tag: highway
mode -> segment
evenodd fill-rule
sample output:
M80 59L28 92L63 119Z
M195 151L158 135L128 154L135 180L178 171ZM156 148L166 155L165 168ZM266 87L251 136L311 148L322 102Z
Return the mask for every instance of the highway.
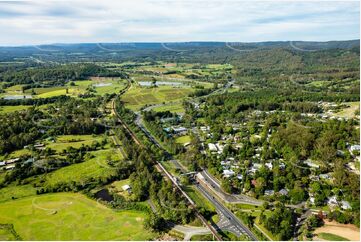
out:
M242 235L242 234L246 234L251 240L257 241L257 237L234 215L231 211L222 204L213 196L199 183L200 184L196 184L196 186L201 193L216 207L216 209L220 215L220 222L216 224L218 225L219 229L228 231L237 235L238 237Z
M247 235L251 240L257 241L257 237L227 208L221 203L210 193L205 185L200 183L196 183L195 186L200 193L215 206L217 213L219 214L220 220L217 225L209 226L207 222L205 222L201 219L210 229L212 231L217 230L221 230L228 231L234 234L239 237L243 234ZM139 111L136 118L135 124L142 130L152 143L153 143L158 147L163 150L165 150L145 127L142 123L142 117ZM159 166L175 185L183 194L191 204L195 204L193 202L189 197L177 183L174 178L173 175L168 173L161 163L157 162ZM185 173L187 172L182 165L176 160L171 160ZM131 131L129 130L134 140L140 143ZM226 90L230 85L229 83L224 89ZM115 111L115 108L113 104L113 110ZM115 112L118 117L120 121L120 118ZM204 219L202 215L200 217ZM123 122L122 124L126 126ZM128 127L125 128L128 130Z
M206 183L207 186L218 196L228 203L233 203L248 204L257 206L261 206L263 203L263 201L252 198L245 195L239 194L229 194L224 192L221 188L219 182L215 178L210 175L206 169L203 169L200 173L204 179Z
M216 230L223 230L228 231L234 234L239 237L240 235L245 234L252 240L257 240L256 236L228 209L222 204L215 199L207 189L205 185L198 183L196 186L197 190L203 194L205 198L209 200L215 207L218 214L220 218L220 222L215 226L214 226ZM161 149L164 150L164 149L144 126L142 123L142 118L139 112L135 122L138 126L152 142L156 145ZM171 162L181 169L183 173L187 173L183 166L176 160L172 158ZM164 172L169 176L172 176L166 171ZM183 191L180 187L178 188ZM164 169L163 166L160 167ZM170 179L173 181L173 178Z

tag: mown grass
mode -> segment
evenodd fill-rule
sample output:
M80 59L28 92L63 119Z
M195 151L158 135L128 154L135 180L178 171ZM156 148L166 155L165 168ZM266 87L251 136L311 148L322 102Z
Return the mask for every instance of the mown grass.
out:
M153 108L154 111L159 112L169 111L173 113L185 113L185 111L181 103L174 103L176 104L171 104L158 107Z
M216 210L212 203L209 202L201 193L197 191L193 185L188 185L188 186L184 188L185 192L190 196L192 200L196 203L197 207L202 207L209 211L215 212Z
M126 211L116 212L80 194L70 193L59 193L55 194L46 194L38 196L33 196L26 198L8 202L0 203L0 220L4 223L13 224L16 232L24 240L149 240L154 238L158 235L144 229L143 222L146 216L145 212L133 211Z
M190 240L193 241L214 241L213 236L212 234L207 234L205 235L193 235Z
M0 106L0 113L7 113L12 112L25 110L31 107L31 106L20 105L18 106Z
M2 202L20 198L31 196L36 194L36 189L31 185L18 185L12 184L10 185L0 189L0 202Z
M42 175L45 179L44 186L56 186L57 184L66 183L72 181L83 184L91 183L91 180L96 179L100 179L109 177L116 174L115 168L107 164L107 159L111 156L110 158L115 161L122 162L122 157L120 153L113 149L107 149L105 150L101 150L89 152L92 155L94 155L94 157L85 161L81 163L75 164L61 168L53 172Z
M318 236L318 237L325 240L332 241L349 241L349 240L343 237L330 233L320 233L316 235Z
M188 87L182 88L178 88L167 86L162 86L155 88L151 88L133 87L128 90L122 97L122 99L125 103L126 107L127 107L133 110L138 110L145 105L160 104L174 101L179 100L185 97L192 92L193 89Z
M46 147L53 149L58 152L60 152L68 147L79 148L84 145L85 146L86 145L91 146L92 143L97 141L97 142L101 143L102 140L106 138L105 136L95 135L63 135L56 137L56 142L53 143L48 141ZM111 140L108 141L111 142Z
M186 142L187 143L191 141L191 139L189 135L184 135L186 136L181 136L177 138L176 139L176 143L183 144L183 146Z

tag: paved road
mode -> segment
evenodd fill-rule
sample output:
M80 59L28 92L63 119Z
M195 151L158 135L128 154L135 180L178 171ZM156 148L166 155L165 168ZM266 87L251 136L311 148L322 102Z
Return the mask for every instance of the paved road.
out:
M235 216L231 211L218 201L215 197L211 195L209 191L199 183L200 184L196 184L197 189L216 207L216 209L220 216L220 221L217 225L218 229L228 231L238 236L238 237L242 235L243 234L245 234L250 237L251 240L257 241L257 237Z
M203 194L203 196L213 204L216 209L217 214L219 215L220 221L216 224L215 229L228 231L234 234L239 237L240 235L245 234L251 238L251 240L257 240L256 236L227 208L214 197L211 193L206 187L207 186L200 183L195 184L198 191ZM184 173L188 172L184 168L178 161L174 159L168 162L171 162Z
M221 188L219 181L216 179L211 175L205 169L200 173L210 189L214 192L226 202L229 203L239 203L260 206L263 204L263 201L252 198L245 195L239 194L229 194L224 192Z
M184 235L184 241L189 241L193 235L200 235L211 234L211 232L208 228L204 227L182 226L184 225L176 225L172 228L175 230L183 233Z

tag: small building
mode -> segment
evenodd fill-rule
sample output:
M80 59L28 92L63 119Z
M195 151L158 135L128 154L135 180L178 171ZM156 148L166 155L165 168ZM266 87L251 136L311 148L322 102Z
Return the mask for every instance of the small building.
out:
M344 210L348 210L352 209L352 208L349 202L348 202L344 200L342 200L341 203L341 208Z
M7 170L11 170L15 168L15 164L13 164L5 166L6 171Z
M315 205L315 198L312 196L311 195L309 200L311 205Z
M44 144L40 143L36 144L35 143L34 148L40 148L44 147Z
M223 152L224 146L218 143L216 144L215 144L218 150L218 153L221 154Z
M328 180L331 179L331 178L330 174L321 174L318 176L322 179Z
M238 180L243 180L243 175L242 174L238 174L237 177Z
M209 150L212 151L218 151L218 149L216 145L212 143L209 143L208 146Z
M274 195L274 190L265 190L264 195L266 196L270 196Z
M222 166L226 166L225 165L229 166L231 162L228 160L222 160L221 163Z
M235 175L235 172L232 170L223 170L223 173L224 177L228 178Z
M279 193L281 195L287 196L288 194L288 190L283 188L283 189L280 190Z
M183 127L172 127L172 128L174 132L174 133L179 134L187 132L187 128Z
M333 197L328 197L327 202L328 205L332 207L338 206L338 204L336 196L331 196Z
M123 191L127 191L130 195L131 191L132 193L130 185L126 184L127 185L123 185L122 188Z
M313 162L311 162L313 161L309 159L303 162L305 163L305 164L312 168L318 169L320 166L317 164Z
M265 163L265 165L268 169L272 170L273 168L273 166L271 162L267 162L269 163Z
M6 162L2 161L0 161L0 167L7 165L6 164Z
M12 164L19 161L21 159L19 158L13 158L15 159L10 159L5 161L6 164Z
M360 145L351 145L350 148L351 153L352 152L356 151L360 151Z

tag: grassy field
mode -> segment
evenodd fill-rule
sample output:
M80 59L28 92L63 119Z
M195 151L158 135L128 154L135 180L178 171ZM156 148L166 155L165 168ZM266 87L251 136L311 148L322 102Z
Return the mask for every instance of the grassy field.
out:
M116 171L115 169L107 164L107 159L110 154L112 160L118 160L120 163L122 158L120 153L112 149L108 149L104 150L101 150L89 152L91 154L96 156L81 163L71 165L57 170L53 172L49 173L45 175L45 186L53 186L60 183L67 183L70 181L72 181L84 184L91 182L91 179L99 179L108 177L112 175L115 175Z
M214 206L200 193L193 187L195 186L188 186L184 189L186 192L196 204L198 208L199 207L202 207L210 211L216 211Z
M338 117L351 118L355 117L355 111L360 109L360 102L347 102L349 103L344 103L350 107L346 108L345 108L341 111L334 114L334 115Z
M191 139L189 135L184 135L186 136L181 136L177 138L176 139L176 143L179 143L185 145L183 144L187 143L191 141Z
M321 236L326 236L325 238L332 240L334 240L330 238L338 239L342 238L344 240L359 241L360 239L360 228L354 225L350 224L341 224L334 221L331 222L327 220L323 220L325 224L321 227L317 228L314 232L315 235L318 236L321 234Z
M157 111L155 112L160 112L169 111L173 113L185 113L185 111L181 103L174 103L176 104L171 103L171 104L158 107L153 108L152 110Z
M161 86L156 88L151 88L133 87L128 90L122 97L122 99L125 103L127 107L133 110L138 110L145 105L165 103L182 99L192 92L192 88L187 87L185 88L178 88L167 86Z
M75 97L86 92L86 87L93 86L96 91L95 95L102 95L107 94L116 93L122 90L126 85L126 81L117 79L109 78L95 78L91 80L74 81L75 86L71 86L69 82L66 86L45 87L28 89L23 92L27 95L31 95L34 93L33 98L47 98L62 95L67 95ZM22 85L16 85L5 89L6 93L1 95L22 95Z
M31 196L36 194L36 189L31 185L17 185L14 184L10 185L0 189L0 202L2 202L12 200L12 198L15 198L16 199Z
M194 235L191 237L191 241L213 241L214 239L213 240L213 236L212 234L208 234L206 235Z
M115 181L108 186L109 191L116 193L124 197L125 199L130 200L132 198L132 194L130 194L122 189L122 186L126 185L130 185L130 179L125 179L123 180Z
M94 142L96 141L100 143L102 140L106 138L105 136L101 136L99 135L95 136L91 135L63 135L56 137L56 142L53 143L48 141L46 147L56 150L57 152L61 152L64 149L69 148L67 147L79 148L83 145L87 145L89 146ZM110 139L109 142L111 142Z
M321 233L317 235L317 237L323 239L323 240L332 241L349 241L349 240L340 236L334 234L328 233Z
M7 113L11 112L20 111L30 108L31 106L20 105L18 106L0 106L0 113Z
M30 197L0 204L0 222L8 224L13 224L16 232L24 240L149 240L154 238L158 235L143 229L143 221L146 216L143 212L133 211L128 211L116 212L80 194L68 193L56 193Z

